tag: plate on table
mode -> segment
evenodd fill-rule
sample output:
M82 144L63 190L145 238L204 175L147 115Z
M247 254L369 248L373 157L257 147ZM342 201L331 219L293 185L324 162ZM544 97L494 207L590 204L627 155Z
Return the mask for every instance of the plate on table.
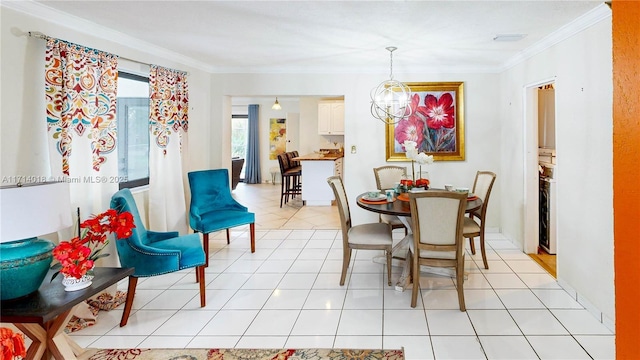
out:
M467 200L470 201L478 199L478 196L474 195L473 193L469 193L467 197Z
M367 195L365 195L361 198L368 201L379 201L386 200L386 194L381 194L376 197L370 197Z

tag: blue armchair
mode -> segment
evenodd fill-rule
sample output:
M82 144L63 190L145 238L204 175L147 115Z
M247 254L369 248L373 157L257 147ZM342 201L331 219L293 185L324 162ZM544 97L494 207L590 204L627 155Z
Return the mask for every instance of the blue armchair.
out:
M230 194L228 169L215 169L190 172L188 174L191 193L190 216L190 225L193 231L203 233L203 242L208 266L209 250L209 233L226 229L227 245L230 241L229 228L249 224L251 239L251 253L255 252L255 214L251 212L244 206L238 203Z
M129 211L133 215L135 227L130 238L116 240L116 247L122 267L135 267L134 273L129 278L128 294L120 326L125 326L131 311L137 283L139 277L149 277L169 273L188 268L196 267L196 273L200 288L200 299L201 307L206 306L204 269L206 264L205 255L199 236L195 234L179 236L178 232L156 232L146 230L138 212L135 202L129 189L125 188L115 193L112 197L110 207L120 212Z

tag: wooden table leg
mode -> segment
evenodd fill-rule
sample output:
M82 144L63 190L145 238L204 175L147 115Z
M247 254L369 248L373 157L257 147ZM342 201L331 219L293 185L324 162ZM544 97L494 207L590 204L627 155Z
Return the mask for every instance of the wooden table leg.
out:
M34 323L14 323L15 326L20 330L28 337L33 341L27 350L26 359L30 360L33 359L41 359L45 352L47 347L47 334L44 328L38 324Z
M48 349L56 360L74 360L83 355L88 351L95 351L93 350L87 350L81 347L64 332L66 325L72 317L72 309L69 309L48 324L47 339Z

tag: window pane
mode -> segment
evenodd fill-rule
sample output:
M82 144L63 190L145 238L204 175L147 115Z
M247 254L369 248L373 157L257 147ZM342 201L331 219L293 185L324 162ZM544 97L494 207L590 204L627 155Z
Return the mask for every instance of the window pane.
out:
M246 158L247 145L248 131L248 118L245 114L245 116L234 115L232 119L232 134L231 132L232 139L231 143L232 147L232 157ZM240 176L241 179L244 179L244 175L246 166L243 166Z
M138 186L148 184L149 170L149 132L148 128L149 118L149 96L148 79L128 74L120 73L118 84L117 113L118 139L119 178L127 179L127 183L120 183L120 188Z

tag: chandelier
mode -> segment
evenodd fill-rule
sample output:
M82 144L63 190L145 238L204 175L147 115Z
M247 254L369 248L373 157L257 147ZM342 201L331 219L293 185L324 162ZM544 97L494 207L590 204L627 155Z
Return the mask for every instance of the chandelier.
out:
M403 83L393 79L393 51L398 49L395 47L389 47L385 48L390 52L390 79L386 80L381 83L371 91L371 115L387 124L396 124L401 120L411 115L412 111L411 104L411 91L408 86Z

